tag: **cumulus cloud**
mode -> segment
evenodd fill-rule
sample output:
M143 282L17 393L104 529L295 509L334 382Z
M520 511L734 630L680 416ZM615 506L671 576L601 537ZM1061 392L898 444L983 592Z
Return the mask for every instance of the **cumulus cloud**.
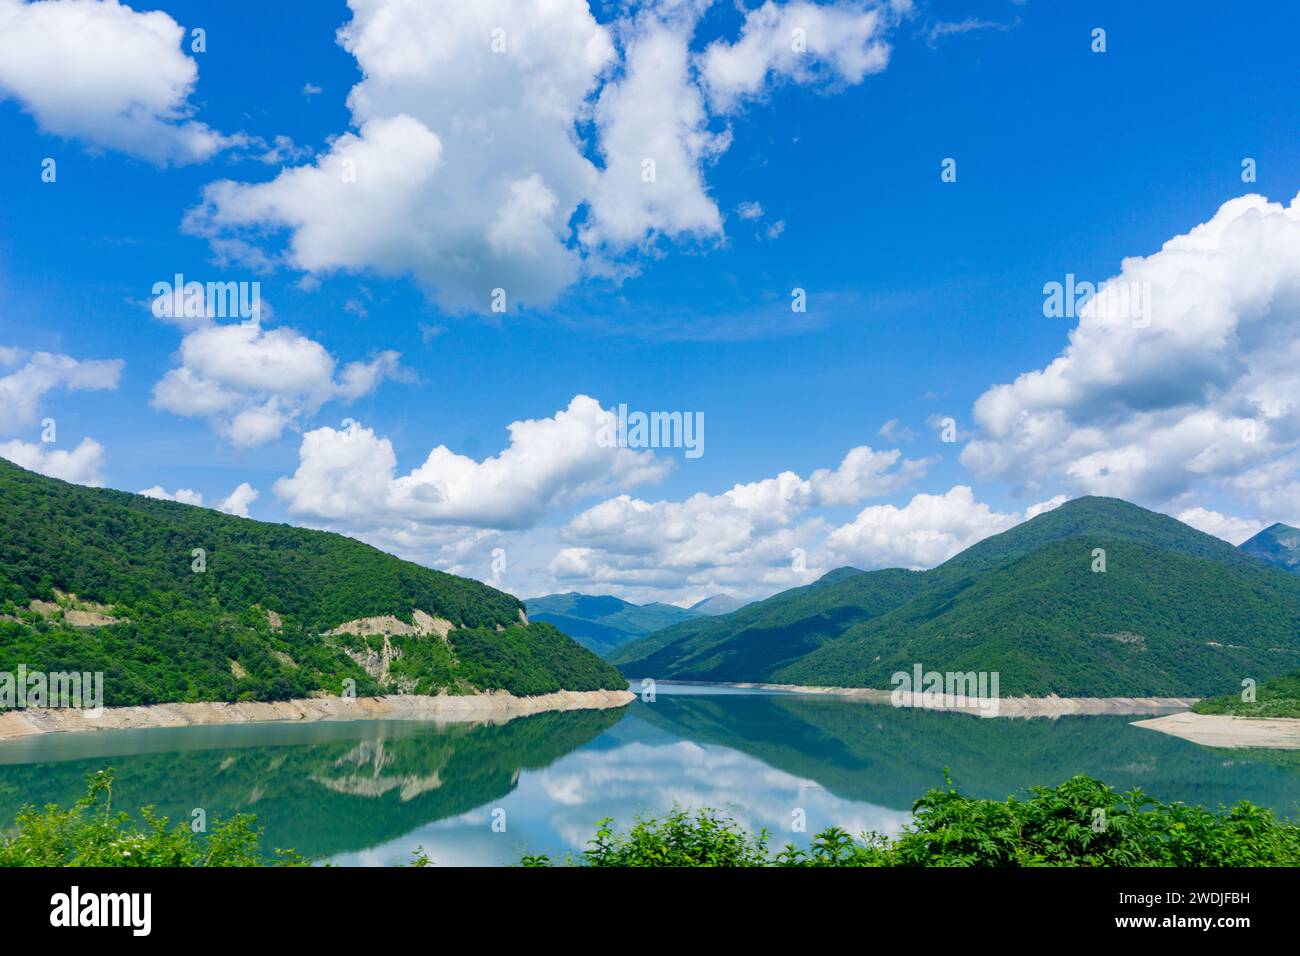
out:
M623 247L649 241L657 236L720 236L723 219L704 182L704 168L730 145L730 131L710 132L703 94L694 81L689 45L696 12L683 4L666 17L658 9L647 10L623 26L624 61L622 75L605 86L596 105L595 120L599 133L599 146L604 162L590 195L591 217L582 234L585 245Z
M30 425L37 420L41 401L50 392L59 388L71 390L111 390L117 387L124 364L123 360L77 360L66 355L40 352L28 356L23 350L3 347L0 351L0 368L14 366L26 359L25 364L0 378L0 434L12 433L19 428Z
M917 494L906 506L882 505L867 507L851 522L832 531L827 540L828 548L849 563L868 568L895 566L925 568L937 565L982 539L1008 529L1021 521L1020 514L998 512L976 499L970 486L957 485L943 495Z
M249 505L259 497L259 493L248 483L244 481L231 494L216 505L217 510L242 517L247 517ZM138 492L142 495L161 500L172 501L199 507L203 506L204 500L202 493L186 488L179 488L174 492L169 492L161 486L156 485Z
M181 50L186 30L163 11L138 12L116 0L0 0L0 99L15 99L45 133L80 140L93 147L120 151L159 163L199 162L237 141L192 118L195 111L189 100L199 75L195 60Z
M320 428L303 435L297 472L276 482L275 492L292 514L348 529L380 530L406 527L414 533L428 523L486 528L525 528L535 523L550 509L592 495L663 478L670 465L650 452L611 447L600 438L615 428L616 416L590 397L580 395L550 418L517 421L508 425L510 443L501 453L480 461L455 453L442 444L431 451L421 466L399 477L391 441L356 423L345 429Z
M249 506L260 497L260 493L247 482L243 482L225 499L218 506L219 510L234 515L247 518L249 514Z
M1024 516L1026 520L1030 519L1054 509L1065 503L1069 499L1064 495L1056 495L1050 499L1029 506L1026 510Z
M712 104L722 112L734 111L744 98L758 96L777 81L859 84L866 75L883 71L889 62L890 47L885 37L897 14L910 9L910 3L897 3L889 7L877 4L849 2L825 5L808 2L775 3L770 0L746 14L738 41L717 40L708 47L700 59L700 70Z
M139 491L140 495L156 499L181 503L196 506L203 506L203 494L188 488L178 488L174 493L166 491L162 486L156 485Z
M398 3L391 0L351 0L352 20L339 31L339 42L356 59L364 77L347 99L358 132L343 134L315 164L283 171L275 180L254 186L220 181L206 189L202 206L187 218L187 229L236 242L266 227L289 229L291 236L280 258L290 267L314 273L355 270L412 275L448 309L487 311L493 288L505 288L510 303L548 300L577 276L578 254L568 246L568 224L596 174L575 136L575 124L614 50L607 30L596 22L583 0Z
M1240 544L1262 530L1265 526L1263 522L1228 515L1200 506L1182 510L1176 517L1182 522L1209 534L1219 537L1235 545Z
M369 271L411 276L447 311L489 311L495 289L505 290L507 307L548 304L583 274L623 275L628 257L660 238L716 239L722 236L722 217L708 189L704 171L731 143L725 117L775 81L855 83L886 63L885 31L908 6L904 3L768 4L747 16L738 41L692 50L696 26L710 0L663 0L602 25L584 0L431 0L419 4L388 0L349 0L353 18L337 33L340 44L355 58L363 77L347 97L354 129L337 137L319 158L262 183L212 182L185 221L186 231L206 237L219 255L264 266L279 264L310 274ZM774 32L803 23L809 42L804 53L781 54Z
M978 433L963 451L960 461L978 475L1004 477L1031 494L1046 486L1126 498L1155 506L1217 486L1261 510L1284 506L1275 491L1296 482L1295 460L1300 441L1300 196L1288 206L1252 194L1225 203L1211 219L1174 238L1151 256L1124 259L1120 273L1083 307L1066 349L1044 369L1025 372L1012 383L993 386L978 399L974 410Z
M405 377L398 352L382 351L367 361L353 361L339 370L335 358L319 343L285 327L266 330L256 321L234 324L208 323L184 335L180 350L180 366L167 372L153 389L152 406L181 416L208 418L219 433L237 447L252 447L277 439L286 428L297 427L303 417L315 413L327 400L353 400L373 391L386 377Z
M567 546L557 552L549 568L560 582L613 585L629 588L664 588L679 594L704 595L725 589L751 595L806 583L822 571L808 555L820 547L827 533L823 519L806 515L812 508L854 505L866 499L890 494L922 475L933 460L904 460L898 450L878 451L862 446L852 449L835 469L817 469L807 479L788 471L761 481L739 484L719 495L698 493L682 501L644 501L625 494L600 503L576 515L562 530Z
M0 444L0 456L32 471L73 483L101 487L105 482L103 473L104 449L100 443L90 438L84 438L73 450L60 450L48 444L27 442L14 440Z

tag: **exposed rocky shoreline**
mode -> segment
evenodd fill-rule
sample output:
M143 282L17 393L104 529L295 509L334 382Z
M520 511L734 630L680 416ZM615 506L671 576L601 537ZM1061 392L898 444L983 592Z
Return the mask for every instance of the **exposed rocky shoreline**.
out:
M1007 697L998 699L994 708L988 700L983 707L974 702L963 705L923 703L921 693L903 695L908 701L905 706L936 710L966 713L978 716L1026 718L1040 717L1053 718L1075 715L1163 714L1187 710L1200 699L1193 697L1108 697L1104 698L1024 697ZM850 688L760 683L721 683L717 686L776 691L796 694L833 696L875 704L891 705L893 691L871 688Z
M603 690L595 691L564 691L530 697L518 697L502 691L465 696L435 696L401 695L357 698L325 697L268 702L225 702L170 703L135 707L103 708L98 717L80 709L24 709L0 713L0 740L50 733L280 721L417 720L439 723L480 722L503 723L513 718L547 711L602 709L625 706L635 698L629 691Z

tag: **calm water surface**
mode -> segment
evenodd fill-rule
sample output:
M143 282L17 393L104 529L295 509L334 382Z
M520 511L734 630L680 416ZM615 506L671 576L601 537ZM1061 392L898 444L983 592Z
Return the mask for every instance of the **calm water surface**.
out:
M82 793L85 775L110 766L116 768L115 806L154 805L173 820L187 820L201 806L211 820L236 812L256 813L267 847L287 847L347 866L406 863L419 845L439 864L515 864L523 852L562 856L581 850L602 816L626 824L640 814L704 805L723 808L754 831L765 826L777 844L806 842L807 834L790 832L795 809L806 812L808 835L835 823L852 831L896 832L907 820L914 800L928 787L942 785L945 766L964 792L993 799L1086 772L1120 788L1138 787L1162 799L1212 805L1247 799L1300 819L1300 758L1295 754L1212 750L1129 725L1130 717L1067 717L1056 721L993 719L891 708L828 698L661 684L655 703L636 702L621 710L542 714L499 725L442 727L410 722L267 724L67 734L0 743L0 817L6 825L22 803L69 803Z

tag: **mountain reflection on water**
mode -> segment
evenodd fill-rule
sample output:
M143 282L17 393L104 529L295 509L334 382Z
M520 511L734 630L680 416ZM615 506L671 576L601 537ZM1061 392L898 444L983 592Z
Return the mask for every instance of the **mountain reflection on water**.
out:
M116 769L115 807L151 805L174 821L188 821L194 808L204 808L209 821L237 812L255 813L267 847L286 847L345 865L406 863L419 846L438 864L513 864L525 852L562 856L582 850L599 819L613 816L620 825L679 806L722 808L752 830L767 828L774 843L801 842L828 825L896 833L924 789L942 785L945 766L963 792L993 799L1086 772L1124 790L1136 786L1161 799L1215 806L1245 798L1296 818L1300 762L1295 754L1212 750L1130 726L1128 716L1068 717L1054 721L994 719L890 708L823 697L742 693L660 685L658 699L617 710L538 714L499 725L442 725L400 722L241 725L54 735L0 744L0 818L9 822L21 804L69 803L83 792L85 776L110 766ZM798 810L807 818L806 832L790 832Z

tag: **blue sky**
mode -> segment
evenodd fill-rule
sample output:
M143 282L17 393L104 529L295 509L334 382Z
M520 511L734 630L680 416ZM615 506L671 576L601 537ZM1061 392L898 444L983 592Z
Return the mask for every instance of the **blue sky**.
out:
M1263 2L1235 6L1041 2L593 4L482 3L474 13L436 2L416 17L377 0L289 5L167 2L160 5L0 0L0 348L0 398L13 406L0 424L0 454L73 480L174 495L272 520L339 529L415 559L527 594L570 589L685 602L722 591L748 598L807 581L836 564L926 566L1064 496L1116 493L1237 541L1273 520L1298 520L1296 457L1297 190L1294 12ZM267 309L251 331L225 319L184 327L151 314L151 289L177 273L202 281L257 281ZM704 415L706 452L580 448L597 417L618 405ZM1107 316L1045 318L1044 283L1122 276L1152 288L1150 322L1115 332ZM335 164L356 156L364 192L338 188ZM659 163L654 193L624 172L652 153ZM977 400L1064 355L1058 374ZM1163 245L1205 222L1212 238L1157 256ZM507 425L528 419L542 424L512 445ZM806 28L806 49L791 58L791 29ZM510 304L504 315L487 310L498 285ZM807 312L790 311L794 288L806 290ZM956 421L957 442L940 440L944 417ZM44 418L57 422L57 441L41 442ZM956 182L941 180L944 159L956 159ZM193 28L205 30L206 50L191 50Z

